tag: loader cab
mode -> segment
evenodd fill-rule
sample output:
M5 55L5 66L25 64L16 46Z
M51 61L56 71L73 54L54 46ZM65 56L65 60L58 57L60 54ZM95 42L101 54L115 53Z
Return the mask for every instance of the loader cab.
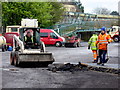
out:
M41 28L32 28L28 27L30 28L24 27L26 28L20 28L19 31L20 35L20 39L23 41L25 48L26 49L30 48L34 49L38 49L40 47L38 47L40 44L40 33L39 29ZM32 33L31 34L32 40L32 42L28 44L27 42L26 44L25 38L28 32Z

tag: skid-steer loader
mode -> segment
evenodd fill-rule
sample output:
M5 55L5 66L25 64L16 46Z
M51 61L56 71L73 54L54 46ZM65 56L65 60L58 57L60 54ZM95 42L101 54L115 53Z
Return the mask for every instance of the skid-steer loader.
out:
M43 42L41 41L40 40L40 28L38 28L32 27L34 28L26 27L22 27L24 28L20 28L19 31L19 36L14 35L13 40L13 50L10 55L10 64L12 65L19 66L21 63L26 62L32 62L41 63L45 63L45 65L52 64L50 63L54 62L54 57L53 59L52 53L45 51L45 46ZM28 45L29 47L30 48L26 48L25 45L25 36L28 31L31 33L32 33L33 38L33 42L36 42L37 44L36 46L35 43L32 43L32 45Z

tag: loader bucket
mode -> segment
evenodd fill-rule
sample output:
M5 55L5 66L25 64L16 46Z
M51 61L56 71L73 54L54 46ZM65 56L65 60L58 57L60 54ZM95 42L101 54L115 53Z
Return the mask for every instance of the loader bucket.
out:
M19 56L19 60L18 58L19 62L43 62L50 63L54 62L54 57L53 59L52 53L46 53L48 52L44 53L20 53Z

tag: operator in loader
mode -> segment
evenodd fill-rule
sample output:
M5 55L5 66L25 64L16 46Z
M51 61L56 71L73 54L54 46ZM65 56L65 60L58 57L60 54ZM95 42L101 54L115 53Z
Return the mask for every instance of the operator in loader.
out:
M33 38L33 34L32 36L31 32L27 32L26 36L24 37L25 43L24 41L25 49L34 48L36 48L37 44L38 43L34 42L35 40Z

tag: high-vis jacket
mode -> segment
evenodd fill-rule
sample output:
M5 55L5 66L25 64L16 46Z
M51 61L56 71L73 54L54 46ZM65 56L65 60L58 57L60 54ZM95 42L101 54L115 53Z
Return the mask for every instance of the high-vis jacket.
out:
M88 43L90 46L92 51L93 50L97 50L97 47L96 42L98 38L99 37L95 34L93 34L91 38L90 38Z
M107 50L107 46L109 42L112 42L112 40L110 36L111 35L105 34L102 35L101 33L98 37L98 39L96 43L97 45L98 43L98 48L102 50Z
M31 41L33 44L33 36L29 37L25 36L25 42L26 42L29 41L27 42Z

